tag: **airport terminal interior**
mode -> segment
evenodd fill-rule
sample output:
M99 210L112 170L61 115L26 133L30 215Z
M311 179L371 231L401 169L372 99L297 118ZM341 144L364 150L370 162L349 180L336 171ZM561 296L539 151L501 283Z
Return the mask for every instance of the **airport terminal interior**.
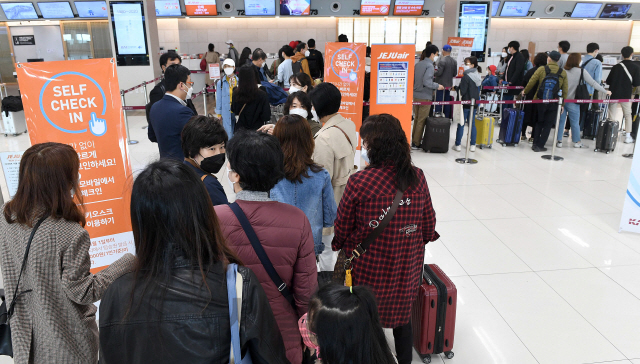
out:
M563 148L554 148L556 129L551 130L546 153L534 153L528 140L505 146L496 141L501 126L496 123L491 146L468 152L466 127L460 152L452 149L457 126L452 123L447 153L427 153L419 149L411 150L412 163L424 171L436 214L436 229L441 238L426 245L424 263L440 265L458 289L453 355L433 354L431 363L494 364L640 364L640 234L621 230L623 211L626 201L635 143L624 143L625 135L622 129L615 149L609 153L595 152L596 140L582 139L585 148L575 148L565 135ZM479 58L483 78L491 65L499 66L502 48L514 40L533 55L558 50L560 40L571 42L570 52L585 54L588 43L598 43L604 66L602 81L622 58L620 50L629 45L640 55L640 2L628 1L567 1L563 0L503 1L427 0L423 1L303 0L300 13L285 16L279 0L256 1L229 0L197 1L214 5L193 10L190 0L155 1L155 15L153 0L131 1L146 11L143 41L149 52L143 55L122 55L114 42L118 30L109 11L125 1L108 1L103 14L93 17L101 8L100 2L34 0L21 2L21 6L33 6L36 19L8 17L21 12L12 1L0 1L0 72L4 95L20 95L15 63L81 60L116 57L120 91L160 77L159 54L176 51L192 73L194 95L205 88L206 73L199 66L210 42L226 58L230 39L237 50L261 48L268 54L267 66L276 60L278 49L292 41L314 39L321 53L343 33L353 43L415 45L416 64L428 41L442 50L449 37L471 37L484 44L472 53ZM152 90L154 82L124 94L121 99L135 110L126 110L127 147L134 176L159 157L158 145L148 140L144 92ZM0 152L23 152L31 146L30 135L23 130L7 131L5 123L4 135L0 134ZM486 15L480 16L480 34L465 29L462 8L466 4L486 6ZM215 113L214 90L192 100L199 114ZM5 168L0 173L0 186L5 203L10 197ZM367 3L387 7L385 15L366 14ZM218 176L230 201L235 200L222 169ZM404 3L414 7L414 15L397 15ZM250 14L252 3L266 3L257 14ZM460 164L455 159L468 157L477 160L476 164ZM540 158L552 152L563 159L558 161ZM12 359L0 355L0 364L13 363ZM388 341L394 351L393 335L387 330ZM413 363L423 363L415 351ZM63 16L68 3L71 19ZM54 14L46 20L46 8Z

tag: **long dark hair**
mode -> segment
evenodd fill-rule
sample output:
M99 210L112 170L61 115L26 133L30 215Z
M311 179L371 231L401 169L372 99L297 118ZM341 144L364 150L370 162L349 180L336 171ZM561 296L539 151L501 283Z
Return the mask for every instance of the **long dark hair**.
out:
M233 94L233 100L243 104L252 102L256 98L258 94L259 90L257 83L256 75L253 67L240 67L238 77L238 86L234 89Z
M192 169L179 161L168 159L163 159L146 167L135 180L132 191L130 211L133 234L136 251L136 261L133 272L135 277L132 292L129 310L134 306L133 301L136 283L144 285L143 293L139 296L141 300L147 290L152 286L161 286L169 281L172 267L177 258L184 258L196 269L211 297L212 293L206 282L206 277L211 266L217 262L241 264L240 258L226 245L219 222L208 194L204 185Z
M41 216L33 215L37 212L42 212L42 216L50 216L56 219L62 219L79 223L84 227L86 222L84 212L83 200L79 184L79 157L73 147L65 144L49 142L34 145L25 151L20 162L18 187L14 198L4 206L4 217L8 223L18 223L32 227L33 220Z
M252 52L250 48L248 47L244 47L239 58L238 67L240 67L244 66L247 62L247 61L251 59Z
M367 154L370 160L370 164L368 168L377 168L385 166L394 166L396 169L396 187L405 192L409 187L418 185L419 181L417 173L412 165L410 147L408 143L406 135L398 119L389 114L370 115L363 123L360 131L363 143L367 148Z
M323 168L314 162L312 158L315 145L308 121L298 115L285 115L276 123L273 134L279 140L284 156L284 166L285 176L289 181L302 183L302 178L308 178L310 177L307 171L308 167L314 173L320 172Z
M395 363L394 359L385 337L380 321L376 302L373 294L368 288L361 286L353 286L351 292L349 287L333 284L328 284L320 288L310 301L308 317L310 331L316 334L320 353L324 364L384 364Z

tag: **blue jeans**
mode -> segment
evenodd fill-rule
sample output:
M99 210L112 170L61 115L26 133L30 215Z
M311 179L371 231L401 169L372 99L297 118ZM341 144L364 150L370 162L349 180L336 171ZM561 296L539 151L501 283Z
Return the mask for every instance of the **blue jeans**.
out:
M580 142L580 104L568 103L564 105L564 109L561 115L560 120L559 126L557 132L557 139L560 143L562 140L563 134L567 116L568 114L570 126L572 143L576 143Z
M476 108L474 111L471 123L471 145L476 145L476 140L477 132L475 124ZM456 136L455 145L457 146L461 145L461 143L464 131L464 126L459 124L458 124ZM463 109L464 118L466 123L470 123L469 122L470 109Z

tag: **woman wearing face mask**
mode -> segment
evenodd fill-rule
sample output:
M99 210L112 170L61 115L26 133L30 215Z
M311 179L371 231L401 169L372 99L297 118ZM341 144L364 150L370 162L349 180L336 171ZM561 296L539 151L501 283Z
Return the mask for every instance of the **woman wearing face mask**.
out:
M500 79L504 79L504 74L506 70L508 63L508 59L510 55L508 53L508 47L504 47L501 54L499 63L497 67L496 73Z
M219 172L225 162L225 147L228 140L227 134L220 121L217 119L204 116L195 116L185 126L182 132L181 138L184 155L184 164L189 165L203 182L214 206L219 205L228 204L228 199L221 184L214 174Z
M458 88L460 95L460 100L464 101L468 101L472 99L479 100L480 98L480 88L482 83L482 79L480 75L481 69L478 65L477 58L472 56L465 59L464 74L462 79ZM471 142L470 151L475 153L476 147L476 136L475 117L477 109L477 104L472 115L470 115L470 105L463 105L464 122L469 124L471 129ZM462 138L464 131L464 125L459 125L458 123L455 144L452 148L455 151L460 151Z
M266 92L259 88L256 73L252 67L240 67L238 78L238 87L233 90L231 110L237 117L237 121L234 127L234 133L241 129L257 130L271 120L271 111L269 102L269 98Z
M252 52L250 48L249 47L245 47L242 51L238 63L238 68L239 68L246 65L250 65L252 62Z
M216 83L216 104L215 113L218 119L221 119L225 130L227 133L229 139L233 137L233 133L235 124L235 115L231 112L232 96L232 91L238 84L238 80L234 73L235 69L235 63L231 58L226 58L223 64L224 75Z
M236 204L215 207L224 235L230 246L238 255L244 264L256 274L266 293L272 310L283 338L287 357L292 364L301 364L303 347L302 340L297 324L300 317L306 313L309 300L317 285L317 271L313 235L308 217L297 207L271 200L269 193L280 180L286 176L284 166L284 156L278 139L273 136L242 129L228 144L228 178L236 195ZM247 236L254 232L276 272L289 291L289 296L285 297L287 290L280 290L265 269ZM244 230L232 208L240 208L241 214L246 216L251 229Z
M305 73L298 73L293 75L289 79L289 93L292 94L299 91L303 92L308 93L313 89L314 85L313 80Z
M286 203L300 208L308 218L313 232L316 257L324 251L324 245L322 241L322 229L332 227L336 216L337 207L335 201L329 173L323 168L312 160L312 156L315 145L312 134L306 119L298 115L285 115L277 123L274 130L274 136L278 138L284 155L284 163L285 177L271 189L271 199Z
M298 115L304 118L308 123L310 127L313 138L322 127L322 126L318 120L312 107L311 100L305 92L299 91L289 95L284 105L283 115ZM275 124L267 124L259 129L259 131L273 134Z

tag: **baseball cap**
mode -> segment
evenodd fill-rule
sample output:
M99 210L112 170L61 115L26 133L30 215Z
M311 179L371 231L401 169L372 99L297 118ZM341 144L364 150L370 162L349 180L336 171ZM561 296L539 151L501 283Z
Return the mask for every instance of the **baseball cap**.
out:
M561 57L561 54L557 51L554 50L549 53L549 57L554 61L559 61Z
M231 40L229 40L224 43L228 44L233 44L233 41Z
M229 58L228 58L224 60L223 65L223 66L227 65L231 65L231 66L235 67L235 63L233 59Z
M452 48L451 46L447 44L448 45L444 45L442 49L443 49L443 51L449 52L453 49Z

